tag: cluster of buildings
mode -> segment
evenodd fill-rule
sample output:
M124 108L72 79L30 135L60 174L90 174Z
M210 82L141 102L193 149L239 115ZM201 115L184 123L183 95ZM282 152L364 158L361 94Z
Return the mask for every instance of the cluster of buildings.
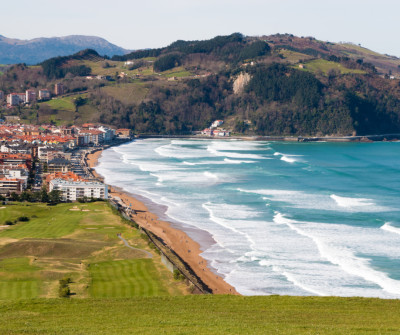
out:
M230 136L230 132L220 127L223 123L223 120L217 120L213 122L209 128L206 128L202 131L201 132L202 135L210 136L224 137L228 137Z
M63 201L75 201L82 197L107 199L108 195L107 185L92 179L88 171L84 171L83 156L77 155L74 149L107 144L117 138L128 139L131 134L129 129L112 129L103 125L96 125L87 123L81 126L63 127L49 125L33 126L35 125L6 124L0 125L0 194L7 197L14 192L18 194L24 191L30 182L34 188L40 189L43 184L47 186L48 191L59 190ZM83 173L78 173L79 168Z
M12 107L17 106L21 104L29 104L34 102L38 100L47 100L51 99L52 94L50 90L46 89L40 89L37 91L33 89L29 89L22 93L11 93L7 95L7 106ZM63 83L57 83L54 87L54 92L55 96L64 94L65 89ZM4 99L4 92L0 90L0 100Z

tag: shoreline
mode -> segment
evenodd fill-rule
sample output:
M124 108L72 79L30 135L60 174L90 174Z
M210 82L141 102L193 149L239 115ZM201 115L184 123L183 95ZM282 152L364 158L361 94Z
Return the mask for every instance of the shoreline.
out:
M131 215L132 219L140 226L146 229L163 240L168 247L172 249L211 290L215 294L230 294L239 295L235 288L226 282L222 276L214 273L206 260L201 255L202 252L200 244L189 237L183 230L176 228L174 224L170 222L161 220L159 216L154 211L150 211L148 207L139 197L129 193L117 187L110 185L109 190L109 196L120 199L124 203L126 207L134 209L137 213ZM104 177L97 173L94 168L98 165L98 160L101 156L103 150L99 150L93 153L88 153L86 161L94 176L104 181Z
M138 135L137 139L161 138L201 139L224 140L233 140L256 141L273 141L296 142L373 142L400 141L400 134L382 134L380 135L371 135L349 136L320 136L322 137L312 136L263 136L259 135L249 136L244 135L242 136L229 136L225 137L198 135Z

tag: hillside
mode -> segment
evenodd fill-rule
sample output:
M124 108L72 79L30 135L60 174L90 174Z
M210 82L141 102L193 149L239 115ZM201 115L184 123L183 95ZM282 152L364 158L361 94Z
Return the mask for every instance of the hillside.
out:
M59 56L66 56L77 52L84 49L94 49L101 55L113 56L114 55L123 55L129 51L115 45L100 37L76 35L61 37L43 38L39 38L28 40L11 39L0 35L0 64L15 64L19 63L36 64L52 57Z
M68 57L52 58L34 67L14 66L6 70L0 77L0 89L6 93L29 88L53 87L55 82L63 82L67 90L66 96L27 107L4 110L2 114L19 114L25 122L53 122L59 124L70 124L91 121L132 129L137 133L162 134L186 134L204 129L215 119L225 120L224 127L238 134L259 135L358 135L400 133L400 59L392 56L382 55L353 44L337 44L319 41L311 37L297 37L290 34L255 37L247 37L236 33L228 36L220 36L204 41L177 41L164 48L135 51L125 55L105 59L93 50L86 50Z

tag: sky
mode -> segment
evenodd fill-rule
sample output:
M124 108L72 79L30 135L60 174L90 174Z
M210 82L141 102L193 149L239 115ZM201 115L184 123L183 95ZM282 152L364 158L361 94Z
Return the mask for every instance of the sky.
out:
M44 0L4 0L0 5L0 35L12 38L25 39L72 35L87 35L103 37L112 43L131 50L166 46L179 39L188 40L198 40L207 39L220 35L226 35L236 32L251 36L269 35L279 33L288 33L300 36L312 36L320 40L334 42L351 42L378 52L400 57L400 44L397 40L397 34L400 30L400 1L396 0L275 0L149 0L68 0L64 1Z

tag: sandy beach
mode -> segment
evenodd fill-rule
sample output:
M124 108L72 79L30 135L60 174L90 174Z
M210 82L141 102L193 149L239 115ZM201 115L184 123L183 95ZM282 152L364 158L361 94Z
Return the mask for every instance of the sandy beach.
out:
M205 259L200 256L201 252L200 245L194 241L184 232L178 229L171 227L170 223L160 220L157 215L149 211L145 204L132 195L124 192L111 186L109 189L109 195L113 197L119 197L128 207L132 204L131 208L135 210L136 214L132 216L136 223L158 236L186 262L203 282L211 289L214 294L238 294L234 287L225 282L223 277L217 275L210 270ZM87 156L87 162L90 168L94 168L97 164L102 152L100 150ZM93 173L96 177L103 178L94 169Z

